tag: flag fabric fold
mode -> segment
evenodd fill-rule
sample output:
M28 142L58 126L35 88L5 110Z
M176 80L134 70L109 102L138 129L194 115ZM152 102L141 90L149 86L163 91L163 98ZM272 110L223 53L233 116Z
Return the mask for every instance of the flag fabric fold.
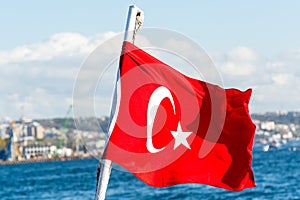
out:
M250 88L244 92L236 89L224 89L218 86L188 77L128 42L124 42L119 68L120 72L120 83L119 104L115 123L103 157L109 159L125 168L141 180L149 185L156 187L163 187L186 183L197 183L206 184L231 190L238 191L255 186L253 171L251 167L252 157L252 148L255 130L255 126L250 117L248 107L252 91Z

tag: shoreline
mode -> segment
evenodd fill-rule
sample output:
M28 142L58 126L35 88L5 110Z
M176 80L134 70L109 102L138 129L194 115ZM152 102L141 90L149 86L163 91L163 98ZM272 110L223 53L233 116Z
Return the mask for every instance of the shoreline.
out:
M82 160L87 159L94 158L94 157L90 155L88 156L74 156L66 157L48 158L36 158L23 160L5 161L0 161L0 166L7 165L27 164L33 163L46 162L64 161L77 160Z

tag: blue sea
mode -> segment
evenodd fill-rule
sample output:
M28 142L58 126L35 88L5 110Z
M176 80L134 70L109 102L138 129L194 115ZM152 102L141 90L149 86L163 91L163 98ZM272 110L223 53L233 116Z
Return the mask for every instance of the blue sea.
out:
M113 170L111 176L107 192L107 199L153 199L157 200L162 199L243 199L272 199L300 199L300 150L293 151L288 149L274 150L266 152L258 149L253 151L253 166L257 187L252 189L247 189L241 192L231 192L221 189L199 184L188 184L159 189L150 187L141 182L130 173ZM0 166L0 200L29 200L72 199L76 200L85 199L94 199L96 183L96 169L98 161L95 159L88 159L84 160L62 161L38 163Z

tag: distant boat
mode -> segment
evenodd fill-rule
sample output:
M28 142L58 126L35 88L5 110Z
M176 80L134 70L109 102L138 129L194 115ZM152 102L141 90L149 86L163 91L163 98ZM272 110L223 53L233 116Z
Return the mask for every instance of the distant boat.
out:
M265 151L265 152L273 149L274 150L279 149L281 147L281 143L277 141L273 141L273 142L263 145L262 150Z
M263 151L265 151L265 152L269 150L270 146L268 144L263 146Z
M294 140L296 141L289 142L287 146L290 151L300 151L300 141L298 140Z

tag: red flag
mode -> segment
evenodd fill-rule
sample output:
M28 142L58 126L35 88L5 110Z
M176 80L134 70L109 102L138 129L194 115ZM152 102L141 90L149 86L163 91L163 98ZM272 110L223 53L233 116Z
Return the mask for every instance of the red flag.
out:
M234 89L226 89L198 80L186 76L162 62L130 43L125 41L120 63L120 89L118 109L115 123L103 158L112 160L125 168L141 180L151 186L162 187L185 183L200 183L237 191L255 186L254 177L251 167L252 157L252 149L255 127L249 115L248 106L251 94L251 88L244 92Z

